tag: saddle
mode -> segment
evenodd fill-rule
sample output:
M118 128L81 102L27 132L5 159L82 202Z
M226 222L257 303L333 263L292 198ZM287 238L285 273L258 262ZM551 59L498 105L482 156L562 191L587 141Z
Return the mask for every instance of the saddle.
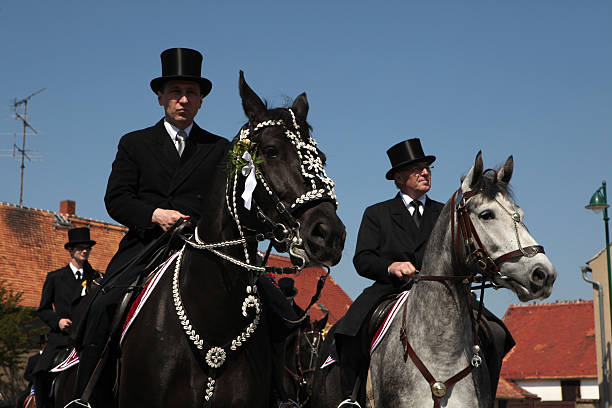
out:
M388 295L381 300L375 308L369 319L367 329L368 342L371 342L377 332L379 328L383 323L386 317L393 306L400 296L392 294Z

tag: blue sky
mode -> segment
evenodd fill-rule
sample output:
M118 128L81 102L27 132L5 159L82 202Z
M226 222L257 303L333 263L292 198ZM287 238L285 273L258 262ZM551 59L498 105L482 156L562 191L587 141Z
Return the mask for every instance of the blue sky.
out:
M501 164L511 153L516 161L513 185L516 198L526 214L526 223L558 269L558 278L550 300L592 299L592 290L582 279L578 268L605 245L602 217L583 208L604 178L612 183L612 46L612 3L605 1L394 1L311 1L307 2L249 1L61 1L5 0L0 6L0 78L0 149L12 149L13 134L22 132L18 121L13 118L12 102L45 87L28 105L29 121L40 134L28 136L27 148L38 150L41 159L25 164L24 206L57 210L60 200L75 199L79 216L111 221L103 205L104 190L119 139L124 133L154 124L163 114L148 82L160 74L160 51L177 46L199 49L204 55L204 74L214 85L196 120L205 129L231 139L245 120L237 91L238 73L241 68L253 89L276 106L304 91L308 94L313 135L328 156L328 174L336 181L340 217L348 228L343 262L332 270L333 276L353 299L369 282L355 274L351 260L364 207L395 195L394 186L383 178L389 167L386 148L410 137L420 137L426 152L437 155L431 197L445 202L459 185L459 177L469 169L477 152L482 149L486 167ZM19 202L19 162L5 153L0 159L1 202ZM487 294L486 305L500 316L518 298L506 290Z

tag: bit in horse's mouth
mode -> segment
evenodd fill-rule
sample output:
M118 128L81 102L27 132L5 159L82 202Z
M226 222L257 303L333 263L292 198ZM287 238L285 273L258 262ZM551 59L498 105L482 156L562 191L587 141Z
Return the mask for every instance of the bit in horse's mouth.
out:
M510 276L506 275L501 275L502 286L514 291L519 299L519 300L523 301L527 301L535 298L528 288L516 279Z

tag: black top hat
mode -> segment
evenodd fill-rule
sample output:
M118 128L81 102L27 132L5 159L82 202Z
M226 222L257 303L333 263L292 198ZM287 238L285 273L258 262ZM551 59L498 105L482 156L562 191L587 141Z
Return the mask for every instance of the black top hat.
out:
M64 245L65 249L72 247L79 244L88 244L93 247L97 242L90 239L90 232L89 228L85 227L79 227L81 228L76 228L68 230L68 237L69 241Z
M386 179L390 180L394 180L394 173L404 167L413 163L421 161L425 161L429 164L433 163L437 157L430 155L426 156L423 151L419 138L414 138L398 143L387 150L387 154L391 163L392 167L386 174Z
M291 278L286 277L279 279L278 284L279 287L286 297L294 297L298 292L297 288L295 288L294 284L294 280Z
M178 80L195 81L200 85L201 93L204 97L211 91L212 85L211 81L205 78L201 77L201 69L203 57L201 53L196 50L185 48L172 48L166 50L161 53L162 71L162 76L152 80L150 84L152 91L156 93L161 90L163 83L169 80Z

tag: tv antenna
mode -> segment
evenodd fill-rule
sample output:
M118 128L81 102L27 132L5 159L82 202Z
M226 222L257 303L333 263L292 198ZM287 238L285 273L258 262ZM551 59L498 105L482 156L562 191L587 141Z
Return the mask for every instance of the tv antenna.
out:
M35 135L39 133L29 124L27 114L27 106L30 99L34 96L44 91L47 88L43 88L20 100L15 99L13 105L16 118L22 121L23 127L22 147L17 146L16 136L13 147L13 156L17 151L21 156L21 177L20 190L19 207L23 206L23 189L24 179L25 159L31 160L28 154L30 151L26 149L26 132L28 127ZM23 114L19 113L20 106L23 106Z

